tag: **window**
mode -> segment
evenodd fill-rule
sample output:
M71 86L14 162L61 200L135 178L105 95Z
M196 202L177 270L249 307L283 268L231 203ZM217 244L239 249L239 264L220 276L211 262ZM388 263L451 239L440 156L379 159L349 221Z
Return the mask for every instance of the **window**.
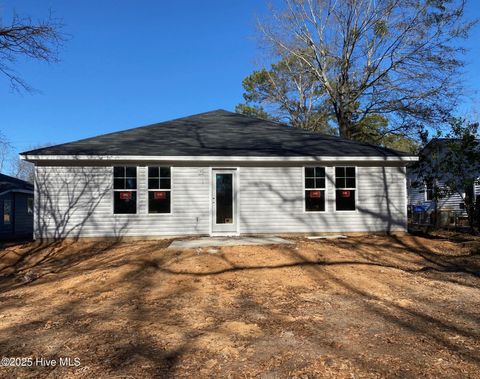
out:
M12 223L12 201L8 199L5 199L3 205L3 223L6 225L8 225Z
M425 183L425 201L430 201L434 200L434 188L433 181L428 181L426 182Z
M28 215L32 215L33 214L34 204L34 199L32 197L28 197L30 198L27 198L27 213Z
M321 211L325 211L325 167L305 167L305 210L310 212Z
M148 213L171 213L171 167L159 167L155 166L153 167L148 167Z
M114 177L114 214L136 214L137 192L137 168L134 166L115 166L113 171Z
M356 204L355 200L356 194L356 167L335 167L336 205L336 211L352 211L356 210Z

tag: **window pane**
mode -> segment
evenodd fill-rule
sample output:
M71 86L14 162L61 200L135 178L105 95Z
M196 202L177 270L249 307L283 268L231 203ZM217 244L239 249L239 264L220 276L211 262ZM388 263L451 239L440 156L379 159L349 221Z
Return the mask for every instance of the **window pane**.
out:
M114 191L114 214L136 214L136 191Z
M233 223L233 175L225 173L216 173L216 224L229 224Z
M114 189L124 189L125 187L125 180L123 178L119 179L115 178L114 181Z
M121 166L115 166L114 169L114 177L124 177L125 175L125 167Z
M148 188L151 189L158 189L159 187L159 179L149 179L148 182Z
M315 178L316 188L325 188L325 178L317 178L316 180Z
M336 187L339 188L345 188L345 178L338 178L337 176L335 183L336 181Z
M137 173L136 167L132 166L128 166L130 167L126 167L126 176L129 177L136 178L136 171Z
M34 203L34 199L32 198L28 198L27 201L27 213L29 214L33 214Z
M316 167L315 170L315 176L318 177L324 177L325 175L325 168L323 167Z
M136 179L128 178L126 180L126 189L136 189L137 187L137 181Z
M166 178L166 177L170 177L170 167L161 167L160 170L160 176Z
M156 177L160 176L159 175L159 168L157 167L148 167L148 174L149 178Z
M346 187L349 188L355 188L356 186L356 182L355 178L347 178L346 181Z
M338 211L355 210L355 191L353 190L336 190L336 210Z
M4 200L3 209L3 223L6 224L11 224L12 220L12 201L10 200Z
M325 209L325 190L321 190L307 191L309 190L305 191L305 207L306 211L324 211Z
M149 191L149 201L148 205L149 213L170 213L170 208L171 204L170 197L170 191Z
M160 188L163 189L170 189L171 186L170 179L160 179Z
M336 167L335 170L335 175L336 179L338 177L344 177L345 175L345 168L343 167Z
M305 170L305 177L314 177L314 168L312 167L306 167Z
M306 180L305 178L305 187L308 188L314 188L315 185L313 177L312 179L307 178Z
M347 167L346 170L346 176L349 177L355 177L355 167Z

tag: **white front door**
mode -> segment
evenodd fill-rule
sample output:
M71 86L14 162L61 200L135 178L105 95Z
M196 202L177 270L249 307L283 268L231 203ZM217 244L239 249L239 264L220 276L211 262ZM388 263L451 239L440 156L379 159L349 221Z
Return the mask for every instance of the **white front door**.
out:
M236 234L238 231L238 221L236 216L237 212L237 171L233 169L212 169L212 233L215 234Z

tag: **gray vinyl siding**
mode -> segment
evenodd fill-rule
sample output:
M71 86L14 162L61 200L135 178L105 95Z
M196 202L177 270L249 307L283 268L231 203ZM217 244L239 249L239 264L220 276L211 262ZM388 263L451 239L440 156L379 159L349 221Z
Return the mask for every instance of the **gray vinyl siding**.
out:
M138 166L137 214L127 215L113 215L112 166L37 166L35 189L35 233L37 238L86 237L205 235L211 232L211 167L222 167L222 164L206 167L196 163L172 164L172 214L148 214L147 177L147 166ZM406 225L406 184L404 167L357 166L357 211L336 212L334 208L335 189L333 184L334 165L330 164L326 169L328 179L327 188L327 210L322 213L304 212L304 200L303 165L276 166L272 164L259 167L252 164L238 165L224 164L223 167L232 167L238 169L239 185L238 197L240 233L283 233L405 231Z
M439 209L450 210L462 210L461 205L463 202L463 200L459 193L455 193L447 197L439 199L438 203ZM410 184L408 187L408 204L413 206L423 204L429 204L431 201L426 201L425 188L421 187L419 188L415 188ZM475 195L480 195L480 185L475 183L474 190ZM410 175L409 180L411 184L415 180L414 176ZM437 185L442 186L442 181Z
M461 204L463 204L463 200L459 193L455 193L450 196L443 198L439 199L438 202L440 209L444 209L461 210Z
M461 210L460 205L463 201L460 195L455 193L450 196L440 199L439 198L438 205L441 210L442 209ZM409 205L416 206L414 205L429 204L432 202L430 201L426 201L425 193L425 189L413 188L409 188L409 192L408 201Z
M426 203L426 188L423 186L418 186L414 187L414 183L417 181L417 177L409 172L409 170L407 167L407 173L408 181L407 179L408 193L408 205L418 205Z

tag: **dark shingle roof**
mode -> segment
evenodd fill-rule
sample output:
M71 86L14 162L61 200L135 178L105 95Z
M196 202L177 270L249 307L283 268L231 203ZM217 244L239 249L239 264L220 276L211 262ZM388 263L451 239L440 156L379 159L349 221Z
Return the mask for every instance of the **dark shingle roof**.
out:
M131 155L148 156L240 156L271 157L328 156L365 156L369 157L408 156L409 154L368 144L292 128L286 125L247 116L222 110L217 110L187 117L72 142L30 151L21 154L44 155L114 155L127 156Z
M6 175L0 173L0 193L2 193L8 191L16 190L33 191L34 187L31 183Z

